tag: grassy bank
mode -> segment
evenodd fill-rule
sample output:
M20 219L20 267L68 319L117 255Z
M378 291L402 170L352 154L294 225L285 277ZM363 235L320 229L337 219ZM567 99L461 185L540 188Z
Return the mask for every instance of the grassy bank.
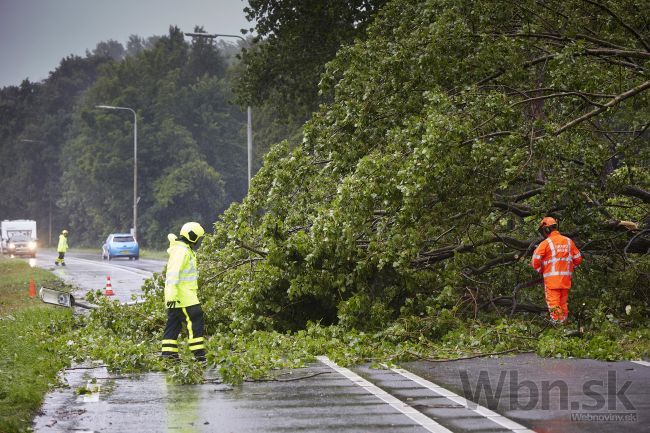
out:
M69 362L67 358L62 357L60 349L65 343L64 334L72 327L72 315L69 310L45 305L37 298L29 299L29 279L34 278L37 288L41 285L61 285L50 272L36 268L30 268L26 261L21 260L0 258L0 432L18 432L29 431L34 414L39 409L45 393L56 381L56 373Z

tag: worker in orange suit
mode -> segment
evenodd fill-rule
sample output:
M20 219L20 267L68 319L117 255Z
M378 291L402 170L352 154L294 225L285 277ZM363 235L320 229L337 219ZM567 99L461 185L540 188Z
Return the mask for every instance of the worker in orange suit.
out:
M571 286L573 269L581 263L582 257L580 252L571 239L560 234L557 221L551 217L546 217L541 220L538 230L545 238L537 247L532 257L531 266L539 273L543 275L546 299L552 321L557 324L563 324L568 318L568 293Z

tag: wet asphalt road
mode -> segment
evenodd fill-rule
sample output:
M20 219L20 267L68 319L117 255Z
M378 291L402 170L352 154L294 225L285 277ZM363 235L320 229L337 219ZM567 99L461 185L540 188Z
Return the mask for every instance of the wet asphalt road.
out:
M48 394L42 413L35 421L35 432L252 432L384 432L388 433L455 432L503 433L642 432L650 432L650 366L624 362L608 363L589 360L547 360L529 354L514 357L433 364L426 362L406 363L402 369L371 369L365 365L350 369L354 377L348 377L321 362L287 374L277 373L281 379L299 379L285 382L246 383L234 387L213 383L181 386L167 383L163 373L154 373L126 378L108 372L103 368L69 371L65 374L70 387ZM623 393L627 400L624 405L616 399L613 410L588 408L599 401L599 393L607 401L610 394L599 386L590 387L596 393L588 397L581 388L590 380L606 384L613 371L617 376L614 394L630 383ZM492 385L493 402L486 400L484 394L476 400L485 408L463 400L462 395L472 396L482 371L486 371L484 385ZM624 414L634 417L634 421L572 420L572 414L595 414L605 415ZM88 396L75 396L73 390L85 384L94 376L103 388L99 392ZM563 408L562 386L558 384L548 396L548 409L541 391L546 380L566 383L567 408ZM467 372L469 385L467 395L463 388L462 372ZM432 423L421 425L414 414L428 419ZM527 408L531 394L538 402ZM497 393L499 378L505 374L501 389ZM521 375L511 383L514 371ZM388 403L392 397L398 405Z
M73 292L78 299L82 299L86 292L93 290L105 290L107 277L110 277L112 288L115 294L113 298L123 303L131 301L141 295L141 286L146 279L152 276L153 272L161 272L165 264L165 261L142 259L135 261L124 259L102 260L100 254L74 253L68 253L65 258L66 266L55 266L54 262L57 255L53 250L40 251L36 259L30 259L30 264L50 270L62 280L79 288L80 289Z
M383 432L389 433L419 432L548 433L650 432L650 363L615 362L569 359L544 359L525 353L514 357L476 359L443 363L417 362L403 364L402 368L372 369L365 365L342 369L323 358L308 368L278 374L278 378L299 380L278 382L246 383L235 387L214 383L181 386L167 383L162 372L129 377L107 372L104 368L68 370L63 374L69 387L56 389L47 395L41 412L35 420L34 431L39 432ZM150 271L159 271L165 263L103 262L69 255L67 268L54 270L57 274L86 290L104 287L106 273L110 271L119 299L130 300L130 294L138 294L138 285ZM74 392L94 377L101 388L90 395L79 396ZM55 257L41 254L39 265L49 267Z

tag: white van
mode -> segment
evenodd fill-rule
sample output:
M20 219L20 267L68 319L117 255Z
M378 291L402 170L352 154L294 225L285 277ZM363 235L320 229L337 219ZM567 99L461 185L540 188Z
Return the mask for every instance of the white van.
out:
M35 257L37 250L37 238L36 221L32 220L3 220L0 224L0 250L5 254L25 255Z

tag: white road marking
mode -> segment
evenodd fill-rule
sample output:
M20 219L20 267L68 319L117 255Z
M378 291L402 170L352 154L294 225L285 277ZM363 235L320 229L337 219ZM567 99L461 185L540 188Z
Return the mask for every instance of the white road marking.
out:
M639 360L634 360L630 362L639 364L645 366L649 366L650 368L650 362Z
M148 271L122 266L114 264L110 264L92 260L79 258L75 257L69 257L65 260L74 260L88 263L109 268L116 269L134 274L143 277L147 278L151 277L154 273Z
M443 396L452 401L463 406L492 421L516 433L535 433L535 432L485 407L464 398L436 384L418 376L406 370L399 368L391 368L391 370L415 382L439 395Z
M451 431L431 419L422 413L393 396L346 368L338 366L338 365L325 356L318 356L317 359L324 364L328 366L354 383L358 385L385 402L417 423L427 430L434 433L452 433Z

